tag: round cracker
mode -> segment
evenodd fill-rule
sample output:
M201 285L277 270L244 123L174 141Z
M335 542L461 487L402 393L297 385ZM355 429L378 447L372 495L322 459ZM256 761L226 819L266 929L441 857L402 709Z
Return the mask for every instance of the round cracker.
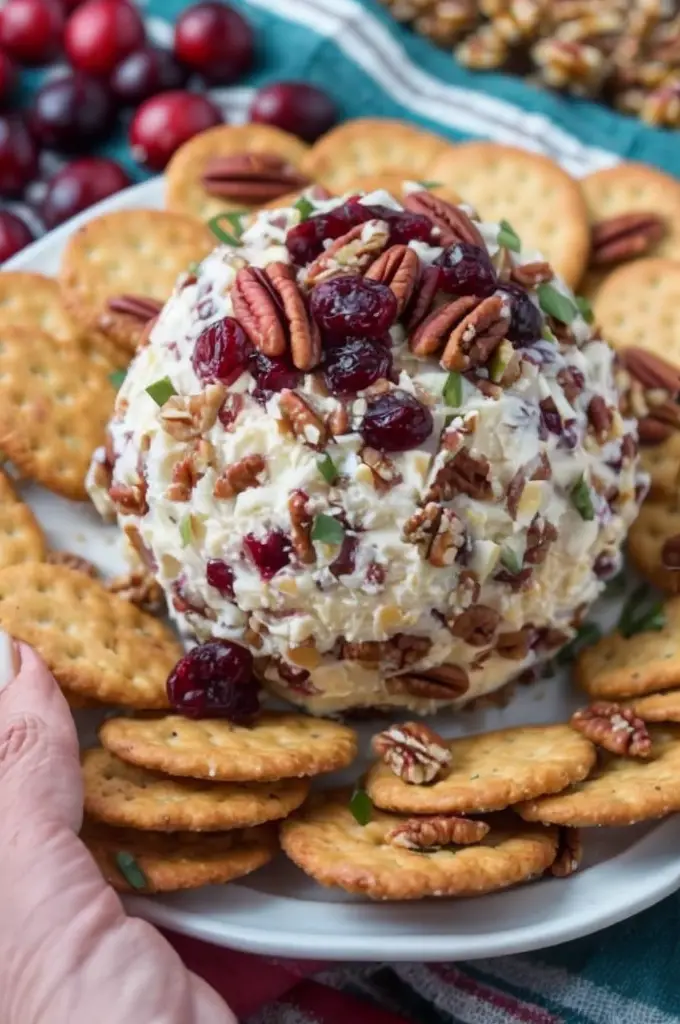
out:
M652 741L652 755L649 761L604 755L598 769L590 778L570 788L567 792L520 804L516 809L525 820L577 827L604 825L611 826L623 826L650 819L658 818L680 809L680 729L670 726L664 729L654 728L650 730Z
M524 726L447 740L452 762L433 783L423 786L408 784L392 772L387 764L379 762L372 767L366 779L366 789L376 806L390 811L413 814L474 813L503 809L523 799L558 791L587 775L596 760L595 749L589 741L566 725Z
M301 169L310 177L319 182L335 193L340 194L351 188L351 182L360 175L380 175L384 173L394 173L407 180L424 180L434 177L431 173L433 162L448 150L449 144L436 135L402 121L386 119L358 118L339 125L317 141L302 162Z
M0 448L25 476L66 497L76 500L86 500L85 479L93 451L103 443L106 426L114 406L115 391L109 378L110 369L104 362L92 360L78 344L57 346L49 335L28 328L0 327Z
M632 701L628 701L623 705L631 710L646 722L675 722L680 723L680 689L667 692L651 694Z
M500 222L503 218L511 223L525 247L539 250L563 279L572 287L578 283L587 264L590 245L590 230L586 206L578 184L553 161L544 156L497 143L480 141L465 143L452 147L428 169L427 176L456 190L465 202L471 204L485 221Z
M404 179L404 175L393 173L374 175L358 175L346 184L345 192L369 193L381 190L386 191L402 202L409 191L413 191L412 187L414 183ZM449 203L456 205L460 204L462 200L456 191L444 185L436 184L426 189L431 193ZM404 189L407 183L411 185L411 189Z
M46 555L47 547L43 532L31 509L18 496L7 474L0 467L0 569L33 561L42 561Z
M680 366L680 262L659 258L644 258L621 266L611 273L600 287L593 306L596 321L600 325L604 337L616 348L635 346L648 350Z
M12 271L4 271L0 276L0 330L9 327L21 327L39 331L51 335L55 340L71 342L80 330L66 308L58 282L53 278L36 273Z
M129 352L134 352L145 326L144 322L128 314L112 313L108 307L108 300L124 295L146 298L164 303L171 294L179 275L193 262L202 260L215 246L215 240L206 226L190 216L158 210L129 209L106 214L90 220L72 235L64 251L60 272L60 280L67 308L83 330L101 333Z
M265 783L240 783L206 782L172 778L125 763L103 748L95 748L83 752L81 756L85 795L84 800L85 812L93 819L113 826L156 831L221 831L252 826L285 817L302 804L309 792L309 782L305 779L288 779Z
M285 853L296 865L322 885L333 886L374 899L405 900L436 896L474 896L508 887L543 873L554 862L557 851L557 829L526 828L515 815L500 815L490 822L492 830L477 844L431 851L415 852L390 844L386 833L408 819L374 809L370 822L364 826L358 825L349 808L350 791L342 789L314 795L305 806L281 825L281 844Z
M208 161L217 157L245 153L267 153L281 157L297 168L310 148L298 138L273 126L257 124L248 124L240 126L220 125L196 135L177 150L166 169L166 205L169 210L190 215L206 221L226 210L243 209L247 207L243 202L231 203L227 200L209 195L201 185L201 174Z
M649 497L653 499L662 499L673 496L680 491L680 430L673 430L669 437L658 445L640 445L640 458L642 470L650 475L650 486Z
M284 778L312 776L345 767L356 757L357 739L354 731L336 722L296 714L264 712L249 726L236 725L224 719L193 720L175 715L145 719L114 718L102 724L99 735L104 747L127 762L175 776L224 781L268 781Z
M628 534L628 554L631 561L643 577L667 593L676 594L680 592L680 571L668 569L662 564L662 553L665 542L671 538L680 535L680 507L676 495L658 500L645 501Z
M74 694L103 702L142 709L167 708L166 679L183 652L175 637L162 622L109 592L103 584L80 571L57 565L33 563L0 570L0 628L36 648L60 684Z
M279 851L275 828L266 825L240 831L208 834L190 833L156 833L112 828L87 821L81 833L81 837L108 883L119 892L158 893L199 888L204 885L223 884L248 874L270 861ZM128 862L132 858L132 871L128 871L128 877L120 870L123 857ZM131 884L129 878L134 878L135 884Z

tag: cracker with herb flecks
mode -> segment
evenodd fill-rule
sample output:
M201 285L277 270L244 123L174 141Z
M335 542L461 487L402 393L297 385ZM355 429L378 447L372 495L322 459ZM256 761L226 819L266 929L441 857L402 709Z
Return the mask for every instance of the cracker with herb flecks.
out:
M45 556L47 547L43 532L30 507L23 502L16 492L7 474L0 467L0 569L33 561L42 561Z
M650 257L623 264L607 276L598 291L594 303L595 318L602 330L603 335L616 349L635 346L649 351L675 364L680 366L680 262L663 257Z
M674 594L680 592L680 498L674 495L657 501L645 501L628 534L628 552L631 562L644 578L667 593Z

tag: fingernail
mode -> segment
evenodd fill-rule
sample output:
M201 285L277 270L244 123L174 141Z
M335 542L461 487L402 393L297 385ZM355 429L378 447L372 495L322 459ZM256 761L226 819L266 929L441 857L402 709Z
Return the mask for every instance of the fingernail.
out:
M12 638L7 634L0 630L0 692L8 686L18 673L20 666L20 657L18 649Z

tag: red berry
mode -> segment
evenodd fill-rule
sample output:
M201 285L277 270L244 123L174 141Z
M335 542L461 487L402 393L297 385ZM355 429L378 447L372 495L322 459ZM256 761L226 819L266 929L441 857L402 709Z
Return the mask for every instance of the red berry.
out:
M198 72L212 84L231 84L251 68L254 54L254 36L250 25L238 12L224 3L207 1L191 6L181 14L177 21L175 30L174 53L178 60L192 70Z
M9 197L18 196L35 176L38 169L38 149L24 121L15 115L1 115L0 120L0 195Z
M439 285L442 290L458 296L471 295L482 297L490 296L497 288L497 279L495 270L486 250L471 243L461 242L449 246L435 259L435 264L442 268L439 281Z
M323 91L303 82L287 81L272 84L261 88L254 97L250 111L250 121L269 124L296 135L311 143L331 128L337 119L337 110L335 104Z
M177 664L167 680L167 692L170 703L176 712L192 718L222 717L234 722L246 722L259 712L258 685L252 674L252 656L247 649L225 640L215 640L193 648Z
M18 70L16 66L9 56L0 50L0 105L6 105L11 97L17 83L18 77Z
M432 234L432 222L426 217L406 210L400 211L378 204L368 205L350 200L353 205L361 207L368 212L368 217L383 220L388 224L390 231L389 244L407 244L411 241L430 242Z
M373 215L368 208L357 202L349 201L328 212L311 217L288 231L286 238L286 246L293 262L298 265L309 263L323 251L325 240L333 240L340 237L356 225L373 219Z
M265 403L272 393L281 391L285 388L295 389L301 381L302 375L293 365L291 360L285 357L269 357L259 351L254 351L251 356L248 367L256 382L257 390L256 397Z
M332 395L356 394L382 378L390 378L392 371L392 358L388 346L377 341L360 338L347 338L345 343L332 349L327 353L323 368L324 383Z
M401 390L396 390L378 396L369 403L360 428L360 432L366 444L379 450L399 452L419 447L433 431L433 420L430 411L409 393Z
M135 7L126 0L86 0L68 19L64 36L66 52L73 67L93 75L108 76L126 56L143 45L145 40L145 30L143 20Z
M0 263L3 263L31 242L33 237L27 225L19 218L7 210L0 210Z
M41 143L47 147L68 152L75 152L88 148L90 144L105 137L114 125L116 112L114 102L105 84L79 72L72 72L44 84L35 96L31 119L31 127Z
M226 385L233 383L248 366L248 361L253 347L236 319L229 317L225 317L204 329L197 339L192 356L192 366L198 378L204 383L220 381Z
M41 208L42 217L47 227L52 228L96 203L128 186L130 182L128 175L119 164L110 159L97 157L88 157L73 161L59 171L49 180Z
M532 301L527 291L521 286L512 282L506 282L498 289L507 295L510 301L511 315L510 324L506 333L507 338L516 346L528 345L542 337L543 320L540 310Z
M290 538L279 530L273 530L261 538L251 534L246 535L244 539L244 546L248 554L259 571L263 580L268 581L291 561L291 545Z
M136 106L151 96L161 92L182 87L186 81L187 75L169 51L147 46L128 55L115 69L111 78L111 89L120 103L125 105Z
M64 25L64 16L59 0L6 0L0 11L0 45L6 53L20 63L28 65L39 65L47 63L55 57L60 50Z
M396 318L397 310L397 301L392 291L386 285L358 276L349 275L336 278L318 285L312 292L310 308L314 318L325 335L344 338L348 335L355 334L370 338L380 337L386 334Z
M208 584L218 590L221 595L233 600L234 596L234 571L227 563L219 559L210 559L207 564L206 571L206 577Z
M219 109L204 96L184 91L170 91L148 99L139 107L130 126L129 139L135 159L148 168L157 171L163 170L173 153L187 140L203 130L222 123L223 117Z

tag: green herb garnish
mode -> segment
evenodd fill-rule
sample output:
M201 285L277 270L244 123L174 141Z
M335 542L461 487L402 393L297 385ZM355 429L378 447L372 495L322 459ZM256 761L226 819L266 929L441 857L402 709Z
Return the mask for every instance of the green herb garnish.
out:
M189 546L193 539L193 524L191 515L187 514L179 521L179 530L183 548Z
M576 295L574 301L579 312L585 321L590 324L594 321L594 315L592 307L588 299L584 296Z
M511 342L506 339L498 345L489 365L489 376L492 382L499 384L514 355L514 348Z
M515 252L521 252L521 240L507 220L500 220L500 229L497 238L498 245Z
M115 858L116 865L120 873L131 888L138 891L144 891L148 889L148 882L144 873L137 862L136 858L131 853L124 851L117 852Z
M192 275L196 275L198 272L201 264L197 261L191 261L188 265L187 270L187 274Z
M113 371L109 374L109 379L111 383L116 390L119 390L123 383L127 375L127 371L121 369Z
M332 485L338 477L338 473L337 468L331 457L328 453L325 453L322 459L316 464L319 471L328 484Z
M459 408L462 404L462 394L463 390L461 373L455 371L451 371L448 376L444 385L442 394L446 404L452 407Z
M556 661L561 665L565 665L571 663L580 652L584 648L591 645L596 642L601 638L602 634L601 628L594 622L585 622L578 629L575 637L570 641L560 650L556 656Z
M169 399L177 394L169 378L167 376L150 384L145 390L158 406L162 407Z
M310 202L308 198L303 195L293 204L294 208L300 213L300 221L301 223L309 219L310 215L314 212L315 208L314 204Z
M547 324L543 324L541 335L543 339L552 344L556 344L557 340L556 336L548 326Z
M352 814L359 825L365 826L371 821L373 809L373 804L366 790L357 787L352 794L349 805Z
M641 584L631 595L625 603L616 629L627 639L640 632L655 631L663 629L666 624L666 616L664 606L661 600L654 601L645 608L640 608L649 598L653 594L646 584Z
M504 567L510 572L515 575L521 572L522 568L522 563L516 551L509 547L505 546L501 549L500 560Z
M208 227L221 243L231 246L239 246L244 229L243 224L243 219L247 215L247 211L235 211L229 212L225 211L210 219L207 223ZM232 231L227 230L222 224L227 223Z
M583 520L588 521L592 521L595 517L595 509L591 495L591 490L583 475L573 487L570 492L571 501Z
M319 513L314 518L310 539L328 544L338 545L342 543L345 533L344 527L340 521L334 517Z
M562 293L549 283L538 284L537 293L540 307L543 312L568 325L572 323L577 313L577 308L571 298Z
M425 180L416 182L423 188L421 189L429 190L440 187L442 187L443 183L439 181L429 180Z

